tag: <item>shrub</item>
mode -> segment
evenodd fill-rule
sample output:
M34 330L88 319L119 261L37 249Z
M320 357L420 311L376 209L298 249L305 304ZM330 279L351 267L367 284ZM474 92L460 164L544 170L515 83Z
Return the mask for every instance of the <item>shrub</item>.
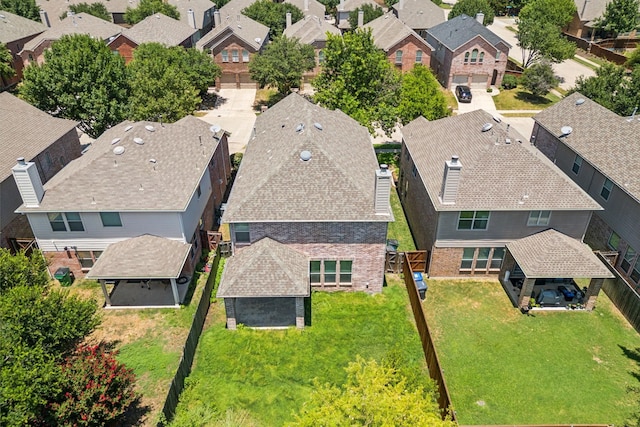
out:
M502 82L502 88L507 90L516 88L518 84L518 79L516 76L512 75L505 75Z

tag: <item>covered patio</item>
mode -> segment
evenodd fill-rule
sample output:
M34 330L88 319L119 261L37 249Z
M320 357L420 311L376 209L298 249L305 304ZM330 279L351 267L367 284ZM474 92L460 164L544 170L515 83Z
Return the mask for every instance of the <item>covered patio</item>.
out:
M182 274L183 268L190 253L191 244L151 235L143 235L109 245L88 273L87 278L98 280L101 285L106 303L105 308L159 308L174 307L179 308L188 290L190 279Z
M559 309L576 308L591 310L595 307L596 300L605 279L614 277L609 270L596 256L588 245L552 229L541 232L506 244L506 252L499 276L500 281L515 306L526 312L531 308L531 298L536 298L536 305L549 309ZM580 289L572 279L590 279L587 289Z
M227 260L216 296L224 299L228 329L235 330L239 323L248 327L276 329L295 326L301 330L305 325L305 298L310 297L309 260L305 254L269 238L263 239L247 247L238 250L232 257Z

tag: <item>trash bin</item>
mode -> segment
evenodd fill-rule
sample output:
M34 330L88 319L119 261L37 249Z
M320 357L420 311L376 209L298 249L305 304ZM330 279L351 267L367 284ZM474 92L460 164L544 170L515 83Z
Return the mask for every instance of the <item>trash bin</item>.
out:
M70 286L72 283L72 275L69 268L65 267L61 267L56 270L56 271L54 275L54 278L59 281L62 286Z
M421 272L414 272L413 275L414 281L418 282L423 280L423 277Z
M419 293L420 299L423 300L425 299L427 290L428 288L425 282L421 280L420 281L416 281L416 285Z

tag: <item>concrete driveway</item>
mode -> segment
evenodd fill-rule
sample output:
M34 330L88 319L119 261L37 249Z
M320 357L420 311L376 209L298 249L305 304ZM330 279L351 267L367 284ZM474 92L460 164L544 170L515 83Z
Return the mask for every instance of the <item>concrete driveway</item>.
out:
M209 123L218 125L231 134L229 138L229 153L244 152L246 145L251 137L256 118L255 112L253 108L256 93L256 89L221 89L217 92L218 96L215 108L211 110L203 110L198 113L205 114L199 118Z
M457 110L458 114L462 114L468 112L474 111L478 109L482 109L492 114L496 113L496 108L492 95L485 90L487 89L481 89L471 88L472 98L471 103L462 103L458 102L458 108ZM452 91L455 95L455 86L452 86Z

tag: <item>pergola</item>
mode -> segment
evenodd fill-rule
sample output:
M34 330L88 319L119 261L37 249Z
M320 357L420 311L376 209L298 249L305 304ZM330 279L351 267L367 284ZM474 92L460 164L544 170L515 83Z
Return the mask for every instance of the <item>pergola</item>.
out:
M304 328L305 322L304 298L310 296L309 260L305 254L269 238L264 238L240 250L227 260L216 297L224 298L228 329L236 329L238 322L252 327L276 328L294 325L300 329Z
M164 306L168 305L179 307L181 303L176 280L181 274L191 248L191 244L151 235L143 235L109 245L96 262L87 275L87 278L95 279L100 281L106 302L106 307L112 307L112 300L106 288L106 281L128 282L123 286L129 286L133 283L149 283L154 280L169 280L173 297L169 304L161 304Z
M607 267L600 261L589 246L552 228L541 232L506 244L506 251L499 277L502 283L507 281L518 265L524 275L523 281L517 304L522 309L528 307L536 279L563 278L589 278L590 282L584 300L585 309L590 311L594 308L596 300L605 279L614 277Z

